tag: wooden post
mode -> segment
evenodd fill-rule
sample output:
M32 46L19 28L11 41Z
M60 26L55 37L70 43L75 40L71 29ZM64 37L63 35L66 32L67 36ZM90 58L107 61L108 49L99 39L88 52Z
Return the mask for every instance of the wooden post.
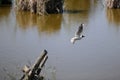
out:
M45 56L43 60L40 65L40 66L37 71L37 75L39 75L44 65L48 58L48 56Z
M42 56L40 58L39 56L35 63L32 67L30 72L29 73L29 80L33 80L32 79L36 73L36 71L39 67L40 64L44 58L47 54L47 51L45 49L42 53Z
M19 80L36 80L36 78L39 79L40 78L39 75L47 59L48 59L47 52L45 49L42 53L43 54L39 57L38 58L32 67L30 68L27 66L26 65L23 69L24 74L22 78Z

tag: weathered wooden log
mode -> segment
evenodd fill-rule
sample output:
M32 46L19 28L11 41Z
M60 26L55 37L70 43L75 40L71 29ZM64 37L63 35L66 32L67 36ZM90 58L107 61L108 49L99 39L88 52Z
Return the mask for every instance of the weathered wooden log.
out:
M22 71L25 73L28 73L30 71L30 67L26 65L24 66Z
M45 49L42 53L42 56L40 58L39 56L35 63L32 67L30 72L29 73L29 80L31 80L35 77L34 76L36 73L39 67L39 66L43 60L46 55L47 55L47 51Z
M37 75L39 75L42 69L45 64L46 60L47 62L48 56L45 56L43 60L40 65L40 66L37 71Z
M120 0L105 0L106 4L107 7L110 8L120 8Z
M47 59L48 59L47 52L45 49L42 53L43 54L39 57L38 58L34 64L31 68L29 66L25 66L23 69L24 74L22 78L19 80L39 80L37 79L41 80L41 77L39 75Z

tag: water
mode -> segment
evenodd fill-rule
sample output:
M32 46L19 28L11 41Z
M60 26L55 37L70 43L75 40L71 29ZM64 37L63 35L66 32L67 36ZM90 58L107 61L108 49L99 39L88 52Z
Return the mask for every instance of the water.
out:
M12 8L4 7L6 8L0 8L0 72L1 70L0 76L1 80L14 80L14 76L16 79L20 78L22 74L21 70L24 65L27 64L29 65L34 63L35 59L39 56L43 49L46 49L48 52L48 59L43 74L48 78L46 79L55 80L120 80L120 57L120 44L119 46L120 40L120 21L119 16L120 18L119 12L120 10L107 10L102 4L101 0L76 0L76 2L73 0L66 0L64 6L65 12L62 14L54 14L42 16L37 16L28 12L18 12L16 11ZM85 36L84 38L78 41L74 44L70 43L70 39L74 36L74 34L78 27L81 23L84 23L85 25L83 33Z

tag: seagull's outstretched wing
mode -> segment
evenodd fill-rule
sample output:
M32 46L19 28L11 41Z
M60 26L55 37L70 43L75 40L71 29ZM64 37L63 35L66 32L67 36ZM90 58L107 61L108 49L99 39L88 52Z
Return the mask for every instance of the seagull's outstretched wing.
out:
M83 24L81 24L78 28L78 30L75 34L75 36L80 36L83 30Z
M78 28L77 32L76 32L74 37L72 38L71 39L71 43L73 43L74 44L76 40L79 40L83 38L84 37L86 36L82 35L83 29L84 24L81 24Z

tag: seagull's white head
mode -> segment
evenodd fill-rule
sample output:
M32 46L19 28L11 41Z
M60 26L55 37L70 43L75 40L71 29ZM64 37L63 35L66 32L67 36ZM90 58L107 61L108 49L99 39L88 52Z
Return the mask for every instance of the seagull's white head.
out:
M85 24L84 23L80 23L82 24L80 25L84 27Z

